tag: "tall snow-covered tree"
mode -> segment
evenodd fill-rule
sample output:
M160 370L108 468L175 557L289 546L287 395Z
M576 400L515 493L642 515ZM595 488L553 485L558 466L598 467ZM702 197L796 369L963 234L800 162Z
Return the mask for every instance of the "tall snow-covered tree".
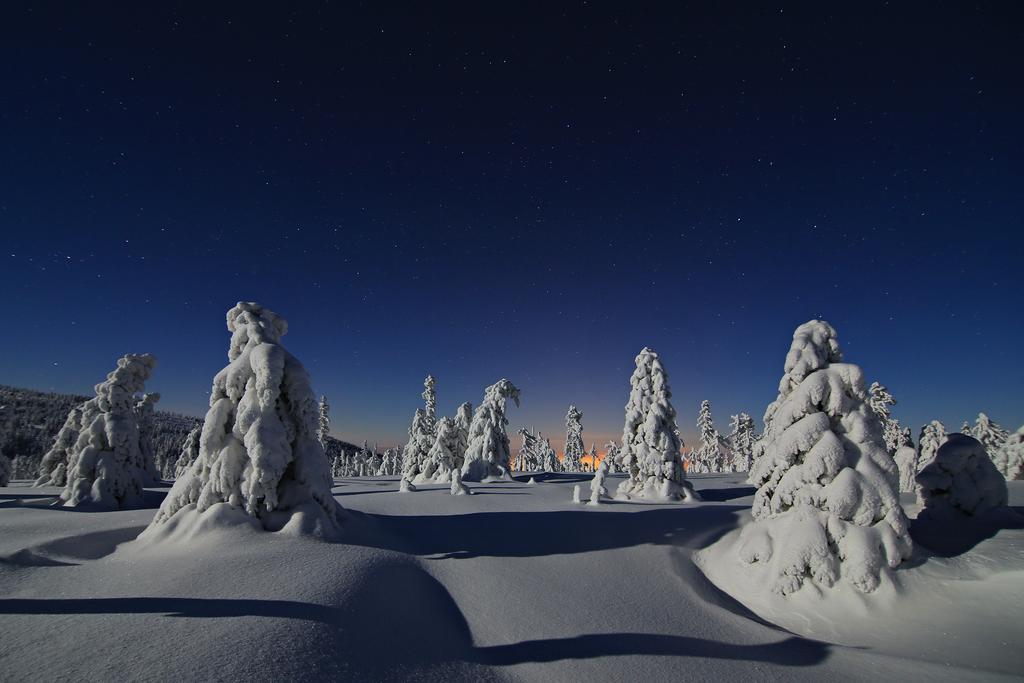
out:
M1007 480L1018 480L1024 478L1024 425L1007 438L999 449L993 454L992 459L994 464Z
M702 400L698 416L697 425L700 432L701 446L691 457L695 467L691 471L697 473L718 473L726 471L726 458L721 447L721 437L714 425L710 410L710 404L709 400Z
M258 303L240 302L225 316L231 337L228 354L229 364L214 377L201 437L199 456L189 470L174 484L146 533L157 533L162 526L182 514L181 524L204 528L204 515L212 509L246 515L263 528L276 531L295 519L300 531L320 535L333 533L340 521L341 508L330 493L333 482L324 448L317 439L318 404L304 366L280 344L289 327L284 319Z
M602 463L607 463L607 469L608 473L615 473L621 471L620 452L619 444L613 441L610 441L605 444L606 453Z
M998 452L1006 441L1009 436L1008 432L998 424L993 421L984 413L979 413L974 426L971 430L970 435L979 441L984 447L988 454L994 454Z
M548 438L542 438L539 433L537 438L542 440L539 446L538 454L540 462L540 469L546 472L558 473L562 471L562 464L555 451L552 447Z
M933 420L922 427L918 442L917 470L920 471L935 455L939 447L948 439L946 429L943 423L937 420Z
M437 402L436 395L436 380L432 375L428 375L424 381L424 391L421 395L425 403L425 418L431 430L433 434L433 428L437 418L436 413L436 406Z
M414 483L450 483L452 479L452 473L455 469L456 453L459 437L454 418L442 417L436 423L436 434L435 441L430 450L422 471L418 474Z
M891 407L898 403L885 386L876 381L869 386L869 406L879 419L883 429L883 436L888 452L893 456L901 445L902 431L898 421L891 416Z
M973 517L1006 505L1008 500L1006 482L988 456L983 445L975 438L960 434L951 434L947 440L938 450L935 456L917 475L918 493L923 506L919 519L927 517L947 517L951 515Z
M898 470L886 450L880 422L870 407L863 373L858 366L844 363L834 328L824 321L814 320L797 327L786 361L762 455L757 461L750 478L758 488L752 507L753 521L742 530L738 548L740 559L749 564L758 563L767 566L773 592L791 594L807 582L830 588L839 579L866 593L879 586L881 572L909 558L912 548L907 521L897 495Z
M508 479L511 462L509 440L506 430L508 421L505 415L506 403L510 398L519 407L520 391L508 379L502 379L486 389L484 399L474 414L469 433L469 441L461 473L463 481L483 481L489 479Z
M750 470L753 458L753 448L756 440L755 429L755 424L751 416L744 412L731 416L730 426L731 432L728 438L733 457L731 470L735 472L746 472Z
M429 450L433 444L432 424L428 421L425 409L417 408L408 431L409 439L403 451L403 477L411 481L420 473L428 457Z
M202 430L202 425L198 425L189 432L183 444L181 452L175 464L175 471L162 473L168 478L181 478L188 470L199 456Z
M139 452L140 460L139 465L146 474L146 485L154 485L160 481L161 474L157 467L153 441L155 426L155 406L161 397L159 393L145 393L135 406L135 411L139 434Z
M597 469L598 461L599 456L596 447L596 443L592 443L591 447L587 455L589 460L588 467L588 471L596 473Z
M319 401L317 433L317 439L320 443L322 447L326 449L328 436L330 431L330 422L329 411L330 407L328 403L325 395L321 395Z
M459 407L454 418L457 436L455 452L455 461L454 466L461 471L469 441L469 432L472 421L473 410L471 402L464 402Z
M635 368L630 381L631 391L625 410L621 460L629 476L618 488L617 495L627 499L632 497L665 500L693 500L698 498L684 475L684 469L680 454L681 444L676 423L676 412L671 403L671 392L668 382L668 376L657 354L649 348L644 348L635 358Z
M96 386L96 397L83 404L78 437L68 456L66 484L60 498L66 506L93 506L106 509L115 509L135 506L141 502L143 487L150 481L150 474L144 466L135 406L137 394L141 393L156 364L156 358L149 354L129 354L118 360L117 368L107 375L107 379Z
M565 418L566 432L565 452L562 461L562 470L568 472L578 472L582 470L582 458L584 454L584 445L582 437L582 419L583 413L574 406L570 406Z
M522 444L516 457L516 461L514 469L521 472L534 471L541 469L540 445L540 440L539 435L532 429L520 428L517 433L522 437Z
M81 430L86 422L85 412L88 411L91 415L89 422L98 410L94 398L73 408L69 413L64 424L59 431L50 450L43 456L39 468L39 476L33 485L38 486L62 486L66 485L67 466L70 455L73 451Z

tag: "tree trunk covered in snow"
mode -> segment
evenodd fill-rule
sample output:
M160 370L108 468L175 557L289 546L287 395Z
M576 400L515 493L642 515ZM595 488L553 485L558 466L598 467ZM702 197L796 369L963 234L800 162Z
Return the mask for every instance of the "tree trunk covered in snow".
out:
M192 509L200 515L215 507L222 511L226 505L255 519L264 529L277 530L297 517L301 531L317 534L329 533L339 522L341 509L331 494L332 479L324 449L317 438L318 405L305 368L279 342L287 330L287 321L258 304L240 302L227 313L227 328L232 334L228 356L229 364L215 376L201 436L199 454L192 466L174 485L147 531L152 532ZM187 517L198 528L203 528L196 517Z
M752 509L754 521L742 530L738 548L741 560L748 563L765 563L770 569L773 591L783 594L795 592L807 581L827 587L842 579L864 592L875 590L884 567L894 567L910 556L912 546L907 521L897 496L898 470L886 449L879 420L867 404L868 396L863 374L858 366L844 363L834 329L826 322L813 320L796 329L764 441L763 454L756 463L750 480L758 486Z

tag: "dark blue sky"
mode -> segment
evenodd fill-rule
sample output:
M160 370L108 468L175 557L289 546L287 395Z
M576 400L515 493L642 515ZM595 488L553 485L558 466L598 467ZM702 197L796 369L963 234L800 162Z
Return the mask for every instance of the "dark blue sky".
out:
M202 415L212 376L226 361L225 311L240 299L260 301L290 320L286 345L310 370L316 389L330 396L336 436L401 443L427 371L438 377L440 409L447 413L503 376L521 386L524 406L511 411L512 428L531 423L562 440L567 405L583 409L586 442L619 434L633 357L645 344L659 351L670 373L684 435L692 443L699 400L709 398L720 429L740 409L759 417L774 395L793 328L818 316L836 325L847 357L897 395L896 415L915 428L935 417L954 427L981 410L1014 429L1024 420L1020 359L1024 189L1023 14L1017 3L870 3L695 9L674 2L659 5L473 3L377 8L377 4L309 3L302 9L136 3L113 11L79 4L5 4L0 25L0 257L0 286L7 308L0 344L0 383L87 393L123 352L155 352L161 363L149 386L165 395L161 407Z

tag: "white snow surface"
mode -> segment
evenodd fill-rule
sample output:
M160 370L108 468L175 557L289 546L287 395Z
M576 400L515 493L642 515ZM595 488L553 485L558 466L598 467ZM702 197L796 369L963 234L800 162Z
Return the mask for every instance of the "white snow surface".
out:
M753 491L739 474L690 477L703 501L683 505L611 500L595 506L571 504L573 486L589 484L589 474L544 474L544 484L529 487L524 481L475 485L478 496L451 496L447 485L425 485L416 495L397 494L397 477L341 479L332 492L350 512L340 536L331 542L287 531L266 534L254 519L218 506L177 526L177 532L158 542L138 536L155 514L155 507L91 514L51 505L61 490L18 481L0 491L0 624L0 677L6 680L499 681L1014 681L1022 669L1024 594L1024 530L1004 528L949 557L917 545L913 562L903 565L876 592L865 595L839 583L823 597L811 585L785 598L765 592L731 558L718 562L739 525L748 521ZM1024 505L1024 482L1010 482L1010 505ZM154 507L167 489L147 488L147 503ZM912 517L917 510L911 495L903 497ZM623 475L607 475L612 487Z

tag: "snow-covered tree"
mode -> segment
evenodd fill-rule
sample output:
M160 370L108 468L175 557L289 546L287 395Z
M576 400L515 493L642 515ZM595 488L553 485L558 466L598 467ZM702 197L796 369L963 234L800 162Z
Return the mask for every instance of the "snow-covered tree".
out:
M541 468L541 470L554 473L562 471L562 465L550 443L550 439L544 437L539 446L538 452ZM541 439L539 433L537 438Z
M464 460L469 441L469 432L472 421L473 410L471 402L464 402L459 407L454 418L457 435L457 440L455 450L455 459L454 464L455 468L461 470Z
M613 441L610 441L605 444L606 452L605 456L601 462L607 464L607 473L615 473L621 471L620 458L620 449L619 444Z
M917 470L921 471L935 455L939 448L947 439L947 434L946 429L943 423L937 420L933 420L922 427L918 442Z
M199 456L202 430L202 425L198 425L189 432L183 444L181 452L175 464L175 471L172 473L164 473L165 475L172 474L174 479L181 478L185 474Z
M965 420L961 427L960 433L969 436L973 436L971 427L969 421Z
M140 503L143 489L151 475L144 466L135 406L137 394L141 393L156 363L156 358L149 354L128 354L118 360L117 368L108 375L106 380L95 386L96 396L83 405L78 436L68 458L66 484L60 498L66 507L86 505L107 509L126 508Z
M596 443L592 443L591 447L587 455L589 460L588 471L596 473L597 469L598 461L599 456L596 447Z
M73 408L69 413L64 424L59 431L50 450L43 456L39 468L39 476L33 485L38 486L62 486L66 485L67 466L70 455L74 448L86 419L84 414L87 410L90 414L90 421L98 410L94 398Z
M617 495L627 499L631 497L665 500L693 500L698 499L685 477L680 452L681 444L676 423L676 412L671 403L671 392L668 382L668 376L657 354L645 347L635 358L636 367L630 379L631 391L625 410L621 460L629 476L618 488Z
M508 379L502 379L486 389L483 402L475 411L469 432L469 441L461 473L463 481L482 481L490 479L507 479L511 460L509 440L506 430L508 421L505 415L506 402L510 399L519 407L520 392Z
M737 551L743 562L768 565L773 592L790 595L808 581L826 587L841 579L862 592L875 590L885 567L895 567L910 556L912 545L905 516L897 495L898 477L897 467L885 448L880 421L870 408L863 372L858 366L844 363L834 328L824 321L814 320L797 327L787 359L761 457L757 461L750 478L758 487L752 507L753 521L742 530Z
M924 508L918 518L930 516L941 517L951 515L976 516L998 507L1005 506L1008 500L1006 480L993 464L979 440L962 434L951 434L932 460L917 474L918 494Z
M401 457L398 449L393 448L389 448L384 451L381 460L381 464L377 471L377 476L395 476L401 473Z
M1008 432L998 424L993 421L984 413L979 413L974 426L971 430L970 435L979 441L984 447L989 454L996 454L1002 447L1009 436Z
M522 472L542 470L542 464L540 450L541 443L539 434L532 429L520 428L517 433L522 437L522 444L517 455L514 470Z
M605 481L607 473L607 466L603 461L600 466L596 468L595 474L591 482L591 490L589 504L594 505L600 504L602 498L607 498L609 494L605 485Z
M405 478L411 481L420 473L428 457L429 450L433 444L434 439L432 431L433 424L427 418L426 411L421 408L417 408L408 431L409 439L403 451L403 464L402 471Z
M435 441L430 450L421 472L417 476L413 483L449 483L452 478L452 473L455 468L456 452L459 437L454 419L447 417L442 417L436 423L436 434Z
M0 487L5 487L9 485L13 472L13 462L1 453L0 454Z
M472 493L466 485L462 483L460 470L454 468L451 472L451 478L450 495L456 496L457 495L467 495Z
M582 470L582 458L584 454L584 445L582 437L582 413L574 406L570 406L565 419L566 429L566 437L565 450L562 462L562 469L567 472L578 472Z
M330 431L329 405L325 395L321 395L319 401L318 423L317 430L317 439L320 443L326 450L328 436Z
M891 416L891 407L898 403L885 386L876 381L869 386L869 406L881 422L883 430L883 437L888 451L891 455L895 454L901 443L902 432L898 421Z
M159 393L145 393L135 406L136 420L138 425L139 441L140 466L146 474L146 485L154 485L160 481L161 474L156 465L156 458L153 445L153 436L155 428L155 406L161 397Z
M17 479L29 479L35 476L36 465L31 458L23 455L18 455L11 460L12 470L12 478Z
M279 342L288 329L286 320L257 303L238 302L226 315L228 331L232 333L228 355L229 364L215 376L200 441L200 454L190 469L174 484L146 533L155 531L179 515L184 515L181 524L194 524L196 529L205 528L202 515L213 508L247 514L267 530L278 530L295 518L302 532L329 535L339 524L342 510L331 494L333 481L324 449L317 438L318 405L305 368Z
M732 472L746 472L750 470L753 458L753 448L756 440L755 429L755 424L752 417L744 412L731 416L730 425L731 432L727 440L733 453Z
M1018 480L1024 478L1024 425L1007 438L1002 445L993 455L992 459L994 464L1007 480Z
M715 473L724 471L724 455L720 447L721 438L714 426L710 410L710 404L709 400L702 400L697 421L697 427L700 432L701 446L691 456L691 466L688 471L694 473Z

